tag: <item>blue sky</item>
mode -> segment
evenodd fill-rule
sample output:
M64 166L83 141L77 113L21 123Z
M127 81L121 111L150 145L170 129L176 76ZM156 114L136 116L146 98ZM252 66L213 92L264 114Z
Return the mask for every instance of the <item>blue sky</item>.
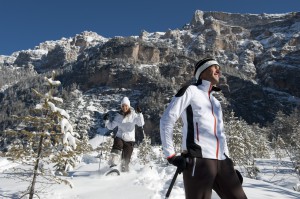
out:
M273 14L300 11L300 0L196 0L153 0L149 1L137 0L0 0L0 17L1 21L0 38L0 55L9 55L15 51L32 49L40 43L49 40L57 40L63 37L69 38L86 30L95 32L105 37L124 36L139 35L142 29L152 33L156 31L164 32L170 29L180 28L185 24L190 22L195 10L212 11L220 11L234 13L250 13L254 14L269 13Z

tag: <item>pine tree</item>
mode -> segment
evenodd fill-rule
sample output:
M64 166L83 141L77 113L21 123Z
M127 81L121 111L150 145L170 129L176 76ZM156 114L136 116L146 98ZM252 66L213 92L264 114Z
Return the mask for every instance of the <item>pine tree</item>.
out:
M297 174L300 180L300 113L299 109L295 109L290 115L286 115L281 111L277 112L275 119L270 128L272 133L270 134L272 139L272 147L274 151L276 157L280 160L284 157L288 156L290 159ZM296 185L295 190L299 191L298 190L299 185Z
M243 140L243 127L241 123L242 122L238 120L238 118L234 116L234 112L232 111L226 118L224 122L225 129L228 147L230 156L235 164L240 165L242 164L244 157L245 150L245 146Z
M145 165L152 161L152 160L156 158L154 155L155 153L153 151L151 144L151 140L149 136L145 135L145 132L144 134L144 138L142 142L140 144L138 148L138 157L141 164Z
M272 126L273 126L272 131L272 133L273 137L276 141L279 136L282 136L280 137L285 138L286 134L285 132L287 132L290 128L286 122L286 116L282 111L278 111L276 115L275 119Z
M255 140L256 138L256 142L254 142L254 148L255 146L254 154L254 158L270 158L270 142L269 142L267 137L269 133L270 130L268 128L264 127L259 127L258 124L254 124L250 126L252 130L254 137Z
M285 148L286 144L289 144L289 137L291 136L290 132L292 131L292 127L289 124L286 119L287 117L282 111L278 111L276 115L275 119L271 127L270 126L271 131L270 133L271 141L271 145L274 151L276 157L280 159L283 157L287 156L286 151L287 151Z
M281 121L280 125L277 124L273 125L276 130L280 132L281 132L280 136L281 140L280 144L275 145L279 148L279 145L280 149L285 151L284 155L287 154L290 158L294 166L294 167L298 174L298 176L300 175L299 171L300 167L300 121L299 116L300 118L300 113L298 109L296 109L289 115L284 115L283 117L282 113L278 113L276 117L276 122Z
M34 169L30 170L33 174L32 179L28 188L24 195L29 195L30 199L35 195L38 195L35 185L39 182L42 182L37 180L39 176L49 181L59 183L64 183L72 187L71 183L66 180L56 177L53 173L51 169L44 168L44 165L49 165L54 164L58 171L67 172L70 166L75 166L78 156L88 149L87 139L81 141L77 140L80 136L74 131L72 126L69 121L70 115L63 109L56 107L56 104L64 102L60 97L54 97L53 94L57 91L56 88L60 85L60 81L54 81L55 72L53 72L51 78L44 77L50 88L48 92L44 94L39 93L36 89L32 89L35 94L41 99L40 103L36 105L35 109L31 110L31 114L24 117L15 116L16 120L21 122L16 130L7 130L6 133L10 134L11 137L15 138L6 155L15 161L25 164L31 165Z
M300 171L299 173L300 167L300 111L296 109L291 113L291 114L288 121L292 127L292 130L290 138L290 147L289 151L291 152L292 156L292 160L294 160L295 164L295 168L298 172L298 176L300 175Z
M273 147L275 157L279 159L280 160L285 157L287 156L285 149L286 144L284 140L280 137L282 136L277 136L277 139L274 138L272 141L272 149Z
M237 165L244 167L249 177L254 178L256 177L259 171L255 164L255 158L261 158L269 156L269 149L267 140L266 136L265 129L262 130L256 125L253 127L247 124L245 121L234 116L233 110L226 118L224 122L227 141L230 156L234 163Z
M103 158L105 160L109 160L111 152L111 149L113 145L114 139L110 136L109 136L105 138L105 141L103 138L103 142L96 148L96 151L98 151L98 156L99 158Z

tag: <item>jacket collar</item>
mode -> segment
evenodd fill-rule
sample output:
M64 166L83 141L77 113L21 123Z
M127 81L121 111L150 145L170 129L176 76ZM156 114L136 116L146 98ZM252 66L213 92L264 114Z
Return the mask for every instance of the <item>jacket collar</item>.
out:
M198 86L199 89L205 92L207 92L211 91L212 87L212 86L211 82L210 82L206 80L202 80L202 83L199 85Z

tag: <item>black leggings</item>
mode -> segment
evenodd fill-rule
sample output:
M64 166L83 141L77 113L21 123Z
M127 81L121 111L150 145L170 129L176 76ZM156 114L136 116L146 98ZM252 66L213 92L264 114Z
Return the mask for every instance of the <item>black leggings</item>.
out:
M186 199L211 199L212 189L218 194L221 199L247 199L241 184L233 166L232 160L228 158L224 160L218 160L199 158L188 158L188 165L186 170L184 170L183 175Z
M122 162L122 166L124 166L125 171L128 171L129 167L128 165L129 165L131 157L133 150L133 148L134 142L127 142L118 137L116 137L115 136L113 145L111 153L112 152L114 152L116 150L122 151L121 158Z

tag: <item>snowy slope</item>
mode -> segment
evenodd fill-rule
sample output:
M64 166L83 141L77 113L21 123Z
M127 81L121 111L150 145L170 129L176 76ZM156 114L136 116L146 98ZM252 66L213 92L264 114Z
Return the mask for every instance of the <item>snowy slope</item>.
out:
M164 198L176 168L172 166L167 166L153 162L146 166L140 164L137 158L137 149L135 149L130 167L131 167L130 173L123 173L119 176L102 176L108 167L107 162L102 160L100 166L99 172L99 159L95 158L97 153L86 155L81 163L66 177L73 185L72 189L64 185L59 185L47 186L43 193L40 193L40 197L44 199L94 199L98 198L109 199L117 199L121 196L125 198L138 199L144 198L159 199ZM276 167L276 172L269 173L272 167L274 172L274 165L278 165L275 160L266 160L260 159L257 164L261 169L260 180L245 178L243 186L246 193L249 199L280 199L300 199L300 193L292 190L292 188L286 188L297 181L294 175L286 171L292 168L287 168L288 164L284 167ZM28 184L17 179L5 178L11 175L10 167L15 166L5 158L0 158L0 198L19 198L18 192L25 190ZM171 193L170 199L184 199L184 193L182 175L179 175ZM94 147L104 140L100 135L90 141ZM212 199L220 199L214 192ZM280 186L272 184L279 181L281 182ZM268 180L273 183L264 182Z

